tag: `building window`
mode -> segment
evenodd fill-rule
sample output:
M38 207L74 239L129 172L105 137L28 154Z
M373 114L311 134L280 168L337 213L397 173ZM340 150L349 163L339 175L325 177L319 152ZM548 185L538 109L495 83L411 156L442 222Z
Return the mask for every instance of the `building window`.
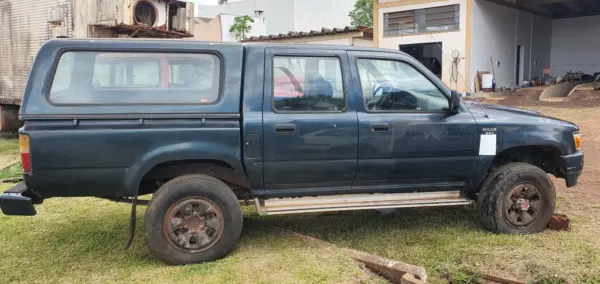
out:
M437 7L414 10L388 13L384 13L384 36L409 35L422 33L459 30L460 26L460 5L454 5Z

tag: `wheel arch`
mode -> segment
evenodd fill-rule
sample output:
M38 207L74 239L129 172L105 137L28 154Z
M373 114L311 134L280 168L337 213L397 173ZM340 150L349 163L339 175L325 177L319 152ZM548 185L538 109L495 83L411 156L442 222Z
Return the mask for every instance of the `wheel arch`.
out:
M517 145L502 149L496 156L478 156L474 170L473 177L468 185L468 192L478 192L481 186L489 174L499 167L507 163L520 162L527 163L539 167L547 173L550 173L559 178L564 178L560 157L564 153L557 144L547 143L533 144Z
M206 173L197 170L201 167L205 168L207 173L210 175L210 167L216 172L215 168L224 169L237 174L238 179L246 179L245 173L240 161L240 153L239 149L216 143L200 142L202 143L182 143L165 146L157 148L147 153L136 162L135 164L128 168L125 180L125 192L120 193L120 196L133 196L137 191L143 178L149 174L155 174L155 169L162 168L161 174L176 173L188 174L193 173Z

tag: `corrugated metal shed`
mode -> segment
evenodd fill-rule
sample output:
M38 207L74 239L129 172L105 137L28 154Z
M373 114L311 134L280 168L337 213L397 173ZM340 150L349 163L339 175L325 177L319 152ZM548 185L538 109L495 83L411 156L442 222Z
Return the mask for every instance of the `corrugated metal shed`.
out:
M44 42L53 37L61 35L72 36L72 0L0 0L0 104L19 104L30 67L39 48Z
M129 37L172 37L179 38L192 36L194 4L187 1L166 0L151 0L156 6L164 8L157 17L163 19L163 23L155 27L145 27L133 22L133 13L132 9L136 0L0 0L0 104L7 105L16 105L20 104L29 71L37 52L42 44L49 39L61 36L72 37L92 37L96 38L124 36ZM167 16L178 16L170 19L178 22L172 27L167 25ZM173 13L168 14L166 5L172 5Z

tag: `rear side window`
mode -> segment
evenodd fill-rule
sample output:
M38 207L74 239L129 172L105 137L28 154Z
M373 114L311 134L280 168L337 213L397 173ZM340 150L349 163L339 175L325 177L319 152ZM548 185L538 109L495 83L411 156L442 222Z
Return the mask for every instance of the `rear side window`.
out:
M112 52L71 51L62 54L54 75L48 98L53 104L79 104L102 105L137 104L207 104L214 103L219 99L220 85L221 63L219 57L213 54Z
M343 111L346 106L346 101L340 61L337 57L310 57L288 56L275 56L273 63L273 107L275 111L282 112L316 112Z

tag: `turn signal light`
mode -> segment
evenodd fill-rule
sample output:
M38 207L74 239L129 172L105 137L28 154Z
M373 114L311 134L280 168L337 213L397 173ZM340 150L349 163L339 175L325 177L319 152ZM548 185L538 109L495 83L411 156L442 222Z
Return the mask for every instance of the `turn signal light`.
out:
M31 174L32 170L31 158L30 151L30 141L29 136L24 134L20 134L19 137L19 143L21 160L23 172L25 174Z
M573 134L575 147L578 152L581 148L582 142L581 134L577 132Z

